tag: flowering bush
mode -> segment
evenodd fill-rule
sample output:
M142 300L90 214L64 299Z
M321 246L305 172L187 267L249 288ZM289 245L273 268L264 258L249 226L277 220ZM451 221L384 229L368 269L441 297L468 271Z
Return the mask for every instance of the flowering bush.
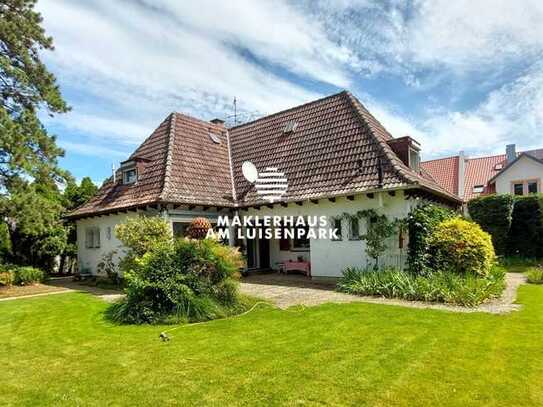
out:
M486 277L495 261L495 254L490 235L482 230L479 225L460 218L453 218L442 222L437 226L430 237L429 243L431 247L431 251L434 255L433 261L434 269L442 271L451 271L457 273L471 273Z

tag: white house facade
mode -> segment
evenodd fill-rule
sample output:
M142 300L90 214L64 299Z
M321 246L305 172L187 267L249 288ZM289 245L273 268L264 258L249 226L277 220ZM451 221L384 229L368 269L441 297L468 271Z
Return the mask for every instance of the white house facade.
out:
M420 145L409 137L393 138L379 122L347 91L228 129L219 119L208 122L173 112L120 167L89 202L68 215L77 225L79 270L94 273L103 256L114 250L121 256L123 249L115 234L115 226L132 216L160 216L170 222L173 236L183 236L189 223L196 217L205 217L216 225L219 217L325 217L331 229L339 229L339 237L279 239L238 238L236 228L231 228L231 236L226 244L239 245L246 257L248 270L278 270L286 264L298 263L307 265L306 273L314 278L338 278L344 268L350 266L366 266L371 260L366 255L364 241L360 239L367 227L365 219L353 220L352 215L370 208L392 220L405 218L414 205L424 200L436 201L451 207L458 207L462 200L440 186L420 168ZM388 250L380 263L401 267L406 259L407 236L402 233L388 239ZM241 170L247 162L255 169L254 180ZM272 175L280 178L265 178Z

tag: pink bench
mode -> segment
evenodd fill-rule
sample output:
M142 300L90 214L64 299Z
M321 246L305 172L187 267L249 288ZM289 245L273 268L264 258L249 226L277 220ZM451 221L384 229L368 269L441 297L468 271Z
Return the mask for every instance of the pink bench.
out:
M280 270L280 272L284 272L286 275L290 271L301 271L307 276L311 276L311 267L310 262L304 261L288 261L279 264Z

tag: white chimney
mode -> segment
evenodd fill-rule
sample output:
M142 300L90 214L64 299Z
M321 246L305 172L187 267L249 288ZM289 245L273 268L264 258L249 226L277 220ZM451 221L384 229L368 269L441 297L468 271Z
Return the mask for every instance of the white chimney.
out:
M463 199L465 194L465 163L467 159L463 150L459 152L458 165L458 196Z
M116 164L112 163L112 171L113 183L116 183L116 174L115 165Z
M516 145L514 144L510 144L506 146L506 158L508 163L510 163L516 159L517 158L516 149Z

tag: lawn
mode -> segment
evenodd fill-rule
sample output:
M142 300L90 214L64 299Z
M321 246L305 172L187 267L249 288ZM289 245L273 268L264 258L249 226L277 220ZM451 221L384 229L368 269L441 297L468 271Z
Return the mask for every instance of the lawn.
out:
M440 405L530 406L543 404L543 286L521 286L518 300L525 305L523 310L509 315L463 314L362 303L344 304L328 304L311 308L282 311L264 307L238 318L185 327L172 332L172 341L161 343L157 336L165 327L149 326L116 326L104 320L103 314L108 304L87 294L69 293L0 303L0 327L1 405L130 405L215 404L276 405L280 404L335 405L339 404L385 406Z

